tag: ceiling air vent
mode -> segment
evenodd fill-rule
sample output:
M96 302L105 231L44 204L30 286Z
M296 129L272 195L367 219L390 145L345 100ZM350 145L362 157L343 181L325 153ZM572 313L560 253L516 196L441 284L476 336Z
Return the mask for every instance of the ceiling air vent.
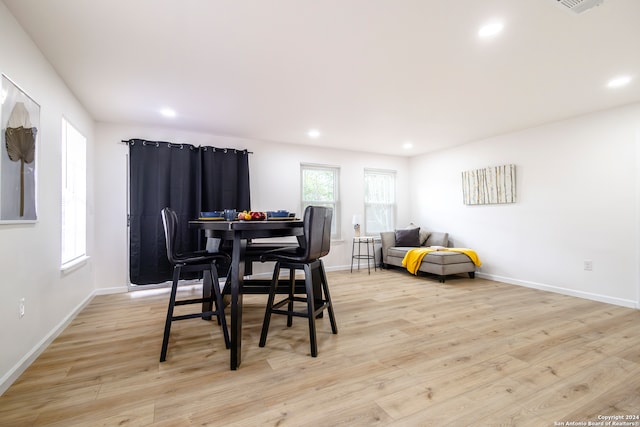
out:
M570 11L576 14L581 14L603 3L605 0L556 0L557 4L561 5L565 9Z

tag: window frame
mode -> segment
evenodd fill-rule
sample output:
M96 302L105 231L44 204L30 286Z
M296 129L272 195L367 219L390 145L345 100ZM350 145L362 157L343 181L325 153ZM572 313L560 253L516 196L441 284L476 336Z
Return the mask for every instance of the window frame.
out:
M88 258L87 252L87 138L67 118L62 117L61 142L62 171L61 175L61 229L60 264L63 271L70 269ZM77 154L78 149L82 149L82 153Z
M302 163L300 165L300 183L301 213L310 205L325 206L333 208L332 226L331 239L340 239L341 234L340 219L340 167L336 166L320 164ZM304 199L305 171L312 170L330 172L333 174L333 191L334 197L332 201L322 200Z

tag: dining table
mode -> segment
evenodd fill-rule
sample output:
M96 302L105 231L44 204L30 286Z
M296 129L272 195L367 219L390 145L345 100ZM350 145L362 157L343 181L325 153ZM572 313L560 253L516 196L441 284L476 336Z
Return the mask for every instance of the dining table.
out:
M226 242L231 242L231 260L230 273L227 279L231 284L225 283L224 292L230 295L230 370L236 370L240 366L242 345L242 322L243 294L267 294L271 283L271 279L245 279L246 262L252 262L259 259L261 244L252 245L252 239L276 238L288 236L303 236L304 221L294 218L282 218L262 220L230 221L221 219L201 218L196 220L189 221L189 227L204 230L204 235L209 238L218 238ZM296 289L304 289L304 280L296 280ZM275 242L274 244L266 246L279 246Z

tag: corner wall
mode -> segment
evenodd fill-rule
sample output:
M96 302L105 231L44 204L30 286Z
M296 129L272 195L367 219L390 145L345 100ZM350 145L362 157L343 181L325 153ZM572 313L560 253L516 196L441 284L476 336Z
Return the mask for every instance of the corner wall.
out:
M421 183L413 189L413 211L420 215L420 224L430 229L448 231L456 246L476 248L483 263L478 275L501 281L583 297L640 309L639 260L639 187L640 103L631 106L600 112L479 141L443 151L414 158L411 163L411 182ZM517 204L468 206L462 203L461 171L514 163L517 170ZM593 271L584 271L584 261L593 261Z

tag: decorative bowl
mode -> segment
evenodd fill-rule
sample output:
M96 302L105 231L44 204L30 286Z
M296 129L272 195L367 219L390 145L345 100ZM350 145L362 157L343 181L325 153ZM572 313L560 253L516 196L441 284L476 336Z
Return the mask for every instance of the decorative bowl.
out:
M267 213L267 217L280 218L289 217L289 212L285 210L279 210L275 211L268 211Z
M212 211L210 212L200 212L200 217L203 218L207 218L220 217L224 216L224 212L222 211Z

